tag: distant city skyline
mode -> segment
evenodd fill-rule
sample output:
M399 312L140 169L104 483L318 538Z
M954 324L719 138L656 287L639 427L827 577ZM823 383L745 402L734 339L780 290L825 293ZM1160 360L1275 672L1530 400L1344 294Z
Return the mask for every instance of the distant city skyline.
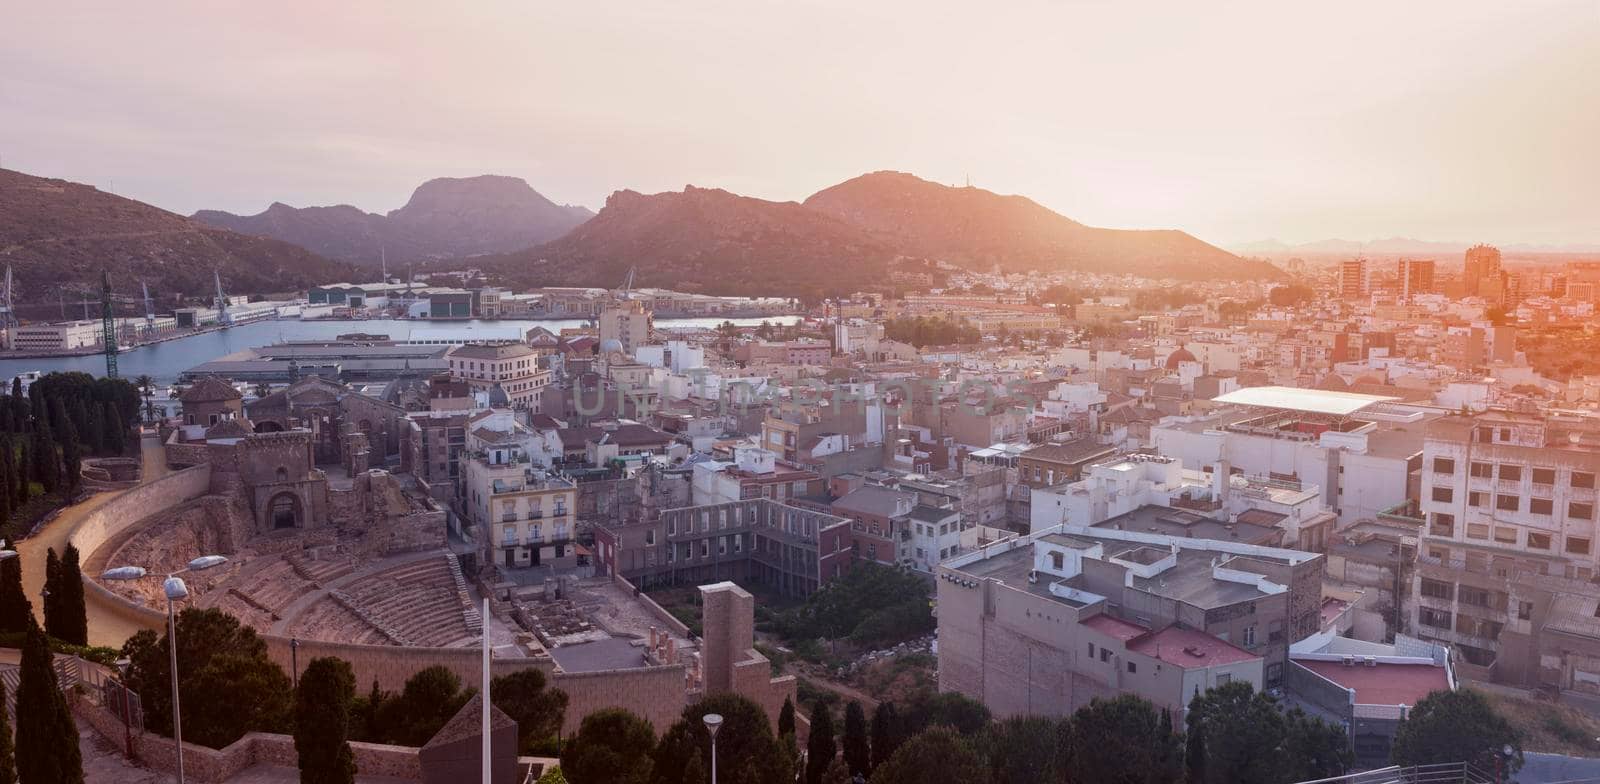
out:
M817 3L776 7L698 2L629 9L626 20L581 6L476 5L463 8L376 5L227 7L185 2L155 7L11 4L0 41L0 166L79 181L184 214L203 208L255 214L275 200L301 207L347 203L380 214L397 207L427 178L491 173L522 177L551 200L601 209L612 190L675 191L690 183L767 199L794 200L869 170L897 169L941 182L1027 196L1068 217L1094 226L1181 229L1219 246L1407 237L1439 242L1600 246L1593 212L1600 199L1600 80L1600 5L1588 3L1357 5L1324 14L1267 3L1129 8L1089 3L1022 3L1012 6Z

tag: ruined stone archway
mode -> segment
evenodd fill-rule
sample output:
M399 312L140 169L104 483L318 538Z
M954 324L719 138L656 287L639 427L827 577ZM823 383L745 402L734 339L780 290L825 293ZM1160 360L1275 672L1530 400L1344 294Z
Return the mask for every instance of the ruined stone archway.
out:
M303 511L300 499L295 493L284 492L273 496L268 505L267 514L267 521L271 530L278 530L298 528L302 526L303 516Z

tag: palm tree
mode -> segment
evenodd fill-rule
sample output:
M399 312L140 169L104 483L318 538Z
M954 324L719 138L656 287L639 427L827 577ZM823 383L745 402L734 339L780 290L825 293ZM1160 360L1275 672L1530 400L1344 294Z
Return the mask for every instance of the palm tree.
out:
M133 383L139 388L143 397L148 398L153 394L152 386L154 380L148 375L140 375L135 378Z

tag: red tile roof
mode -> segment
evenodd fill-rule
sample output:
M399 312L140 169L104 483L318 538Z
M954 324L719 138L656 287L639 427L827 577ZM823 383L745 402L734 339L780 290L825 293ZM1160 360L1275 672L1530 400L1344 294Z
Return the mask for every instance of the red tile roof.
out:
M1198 669L1247 661L1262 657L1204 632L1173 626L1169 626L1128 643L1128 650L1133 651L1185 669Z
M1296 658L1294 662L1339 685L1355 690L1355 703L1383 705L1414 705L1432 691L1450 689L1445 668L1429 664L1380 663L1369 667L1362 662L1350 667L1338 661L1315 661Z

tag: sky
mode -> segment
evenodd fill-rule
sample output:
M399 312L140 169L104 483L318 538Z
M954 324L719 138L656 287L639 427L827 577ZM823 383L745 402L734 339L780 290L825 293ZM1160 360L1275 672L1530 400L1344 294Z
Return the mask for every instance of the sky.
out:
M396 208L426 178L494 173L522 177L554 201L600 208L615 189L661 192L691 184L792 201L859 174L884 168L1026 196L1086 224L1132 228L1181 228L1214 243L1406 237L1441 241L1600 244L1600 1L1337 3L942 2L938 0L587 2L100 2L0 0L0 167L89 183L184 214L204 207L254 214L275 200L298 206L349 203L377 213Z

